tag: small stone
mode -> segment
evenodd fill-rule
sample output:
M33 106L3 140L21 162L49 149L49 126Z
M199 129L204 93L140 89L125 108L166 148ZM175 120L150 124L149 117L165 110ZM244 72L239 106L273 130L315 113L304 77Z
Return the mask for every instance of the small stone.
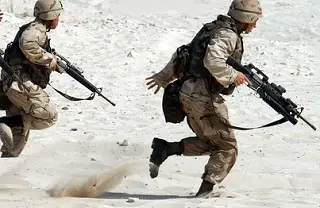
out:
M119 146L128 146L128 142L129 141L125 140L121 143L118 142Z
M140 199L136 198L129 197L127 201L125 202L131 203L135 202L139 200Z
M127 55L127 57L133 57L134 56L132 52L129 52Z
M79 129L75 128L71 128L71 131L77 131Z
M62 107L62 110L68 110L68 107Z

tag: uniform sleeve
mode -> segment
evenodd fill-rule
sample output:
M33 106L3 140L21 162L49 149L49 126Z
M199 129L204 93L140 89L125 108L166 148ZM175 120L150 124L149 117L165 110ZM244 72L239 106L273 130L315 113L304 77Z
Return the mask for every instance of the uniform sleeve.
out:
M173 62L176 56L176 53L174 53L171 58L171 59L162 70L155 75L157 82L164 88L172 81L176 78L174 74L174 62Z
M209 70L213 77L215 77L218 82L226 88L233 83L237 75L237 71L230 66L226 64L227 57L232 54L235 49L237 40L237 34L230 30L222 30L218 32L214 38L210 40L206 53L204 60L204 66Z
M23 32L20 38L19 42L19 46L21 50L28 60L33 63L36 64L44 66L49 66L56 60L52 60L54 59L54 55L50 53L45 51L41 46L45 43L46 39L46 32L45 28L38 26L31 25Z

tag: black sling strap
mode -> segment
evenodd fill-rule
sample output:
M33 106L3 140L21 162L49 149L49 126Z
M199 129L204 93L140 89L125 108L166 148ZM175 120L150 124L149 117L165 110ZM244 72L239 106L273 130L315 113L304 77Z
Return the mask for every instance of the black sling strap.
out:
M269 123L258 127L242 127L234 126L220 119L219 120L221 123L229 128L240 130L251 130L256 129L269 127L281 124L287 122L288 120L284 118L280 118L282 119L279 119L275 121ZM214 116L216 114L207 114L205 115L200 117L200 121L201 120L204 118L206 118Z
M85 98L78 98L74 97L62 92L59 90L55 88L49 83L47 84L50 85L54 90L67 99L71 101L76 101L89 100L93 100L95 96L95 93L92 93L89 97Z

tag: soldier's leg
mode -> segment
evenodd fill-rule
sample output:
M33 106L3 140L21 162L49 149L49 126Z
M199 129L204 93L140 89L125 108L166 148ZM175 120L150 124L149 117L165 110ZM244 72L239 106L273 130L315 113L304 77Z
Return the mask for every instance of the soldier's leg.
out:
M206 117L202 118L199 123L202 127L204 136L209 139L210 147L211 145L210 154L210 158L207 164L206 164L204 173L202 176L203 182L197 194L197 196L203 195L211 191L213 186L209 184L213 184L221 183L228 174L234 165L236 161L237 155L237 144L235 136L233 130L227 127L222 123L229 123L227 106L223 102L219 103L213 103L213 115Z
M210 155L210 147L205 140L199 140L197 136L195 137L189 137L182 140L178 142L169 142L163 139L155 138L152 143L152 148L153 150L150 159L149 169L151 178L157 177L160 165L170 156L175 155L181 155L181 154L194 156L201 155ZM202 130L198 123L199 118L197 110L201 109L202 106L194 106L195 104L194 100L188 97L184 98L182 96L181 100L184 110L187 114L187 120L190 127L197 135L202 135Z
M19 84L17 82L13 82L7 92L7 95L9 99L16 107L20 109L23 118L23 122L24 128L29 129L41 130L50 127L56 123L57 119L57 112L55 107L50 101L49 95L41 88L39 86L35 85L30 81L25 81L24 83L30 91L28 92Z
M0 118L0 128L1 138L3 145L1 148L1 152L3 152L4 153L0 156L3 157L10 157L14 156L9 153L9 150L13 150L13 149L20 141L17 137L17 136L20 132L21 131L17 132L18 129L22 129L23 127L23 120L21 115L21 111L15 106L11 103L7 106L6 115L7 116L1 117Z
M1 151L6 152L3 156L7 156L16 157L20 155L25 146L29 136L29 130L32 129L39 130L47 128L55 124L57 117L57 112L54 105L50 101L49 96L38 86L27 80L24 82L30 91L31 92L26 92L26 90L16 82L13 82L7 93L8 98L13 103L13 107L7 111L8 115L13 115L22 114L22 119L23 125L11 128L13 135L13 139L14 147L9 150L5 148L2 148Z
M28 140L30 130L26 130L22 127L15 127L11 129L13 137L13 147L9 149L5 146L1 146L3 147L1 149L2 153L1 157L17 157L20 155L24 148Z
M185 96L182 96L181 99L185 110L189 115L188 123L192 130L196 133L197 137L191 137L183 139L184 147L183 155L189 156L210 155L209 161L205 167L204 175L202 175L203 181L196 196L200 196L209 192L213 189L213 185L222 181L227 175L235 163L237 155L237 143L235 137L234 132L222 123L229 123L227 106L224 104L223 100L218 97L213 98L213 102L209 99L201 99L203 98L196 99Z
M0 136L2 143L1 151L3 152L7 152L8 150L13 148L14 147L13 136L11 128L4 123L0 123Z
M21 114L21 110L12 104L8 109L6 113L7 117L5 118L16 118L16 120L19 120L20 124L21 125L10 125L10 127L12 134L13 145L12 148L8 148L2 147L1 151L3 152L2 156L0 157L18 157L24 148L28 140L30 130L23 127L23 120ZM15 124L18 124L18 121L16 121L17 123Z

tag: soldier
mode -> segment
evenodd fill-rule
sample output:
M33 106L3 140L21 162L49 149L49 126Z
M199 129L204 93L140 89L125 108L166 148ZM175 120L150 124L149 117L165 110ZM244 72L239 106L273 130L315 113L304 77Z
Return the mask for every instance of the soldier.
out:
M28 139L30 130L41 130L53 126L56 122L58 117L56 109L50 100L49 96L44 90L49 82L51 72L56 71L61 72L57 64L57 60L55 56L48 52L50 48L47 32L57 27L59 20L59 16L63 9L62 3L58 0L39 0L35 3L34 10L35 20L21 27L16 36L13 42L9 44L5 51L4 58L16 73L22 81L23 85L16 81L3 70L1 72L2 89L10 102L6 107L6 116L0 118L0 135L3 145L1 149L2 154L1 157L18 157L24 148Z
M228 174L234 165L237 157L237 142L233 131L230 127L227 107L221 94L230 95L233 91L235 86L243 84L251 84L246 76L226 64L226 60L230 55L240 62L243 54L243 44L241 34L251 32L256 26L257 21L262 15L262 10L258 0L234 0L231 4L227 16L223 15L218 15L217 20L210 23L205 24L192 41L187 45L189 56L184 66L185 71L181 74L175 72L176 68L174 61L178 56L177 52L173 54L171 59L164 69L152 76L147 78L149 89L156 87L155 93L157 93L161 87L165 88L176 78L183 80L180 91L178 93L181 107L187 118L188 124L196 136L185 138L178 142L171 142L158 138L154 138L152 144L152 153L150 157L150 176L153 178L157 177L160 165L170 156L175 155L195 156L210 155L209 160L205 167L202 177L203 181L195 196L201 197L206 195L212 191L215 184L221 183Z

